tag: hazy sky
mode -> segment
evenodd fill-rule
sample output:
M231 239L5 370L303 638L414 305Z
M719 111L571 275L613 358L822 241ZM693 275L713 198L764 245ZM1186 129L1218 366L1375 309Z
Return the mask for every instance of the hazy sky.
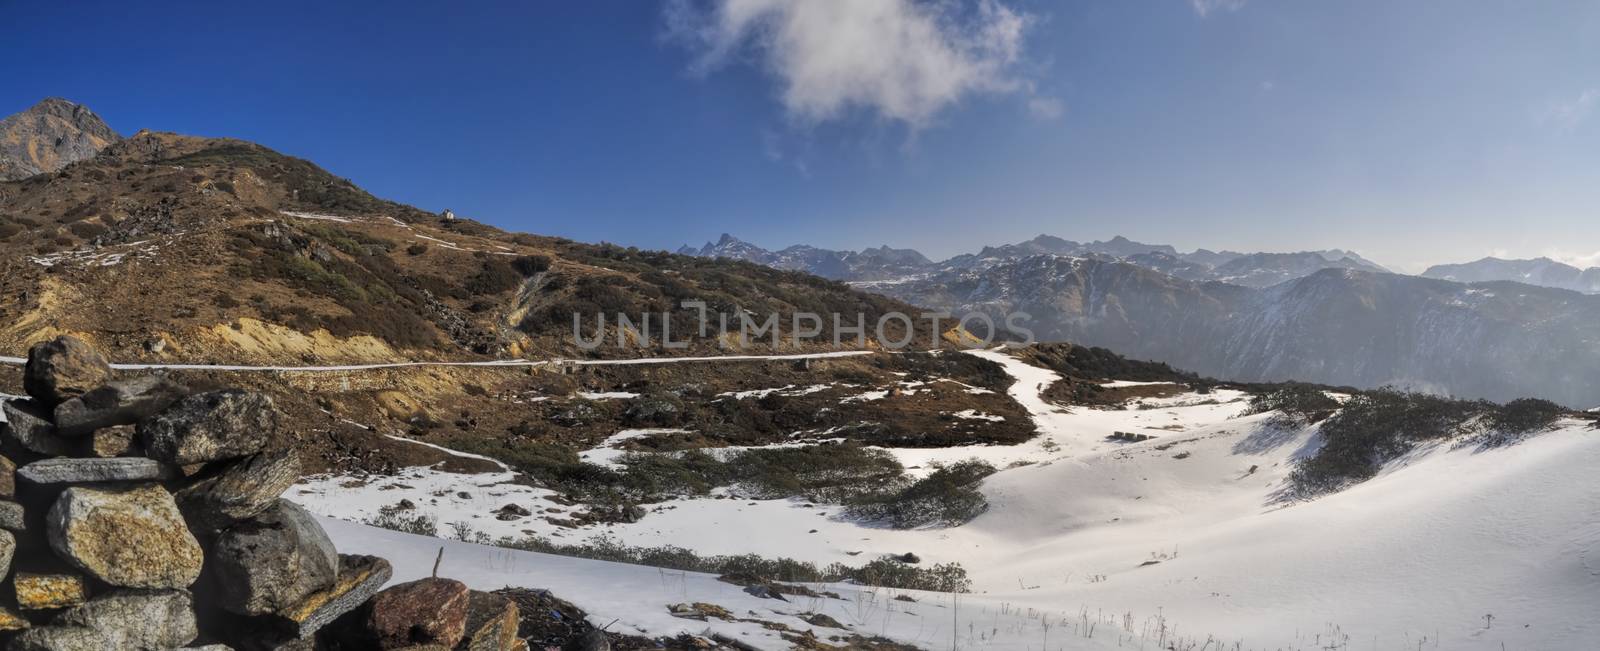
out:
M1081 241L1120 235L1192 249L1291 250L1346 247L1401 270L1495 254L1600 263L1600 4L1591 0L1520 2L1309 0L946 0L702 0L654 3L631 0L549 3L205 3L154 5L0 1L12 29L0 43L0 113L11 113L51 94L87 103L124 134L143 128L247 138L318 163L382 195L433 209L446 208L512 229L657 248L700 243L726 231L771 248L801 242L843 249L888 243L939 257L1047 233Z

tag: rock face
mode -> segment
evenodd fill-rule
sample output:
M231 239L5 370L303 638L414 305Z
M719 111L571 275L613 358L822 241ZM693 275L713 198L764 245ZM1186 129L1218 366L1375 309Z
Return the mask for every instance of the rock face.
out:
M132 425L161 411L183 396L185 388L161 376L145 376L138 378L111 382L63 402L55 408L54 419L58 431L62 436L75 437L103 428L121 425Z
M219 473L178 491L175 496L180 509L191 525L208 530L218 530L261 513L277 504L279 496L300 477L299 459L287 446L259 453L229 466Z
M163 650L183 646L194 640L199 634L190 593L179 590L134 590L124 589L111 592L61 614L54 623L58 625L79 626L100 631L111 643L110 648L137 650Z
M0 407L6 417L7 422L3 429L10 443L36 454L61 455L69 453L72 447L69 442L56 436L54 424L50 421L50 411L34 400L13 400L4 402Z
M398 649L410 646L432 644L452 648L465 636L470 595L467 587L459 581L437 578L429 578L393 586L374 596L369 606L368 627L379 649Z
M9 651L102 651L115 648L111 644L111 640L104 634L91 628L74 626L47 626L27 630L12 640L8 647Z
M90 158L120 138L105 122L86 107L60 98L48 98L25 111L0 120L0 181L21 179L40 173L56 171L70 163Z
M31 350L24 372L24 391L50 409L69 399L80 396L101 386L111 377L111 369L106 359L83 341L74 337L65 336L35 345Z
M474 591L470 597L466 622L467 639L460 647L467 651L501 651L514 648L518 641L517 636L520 618L519 608L515 602L501 595Z
M290 502L281 499L271 509L231 527L222 533L215 544L208 567L215 572L212 582L219 599L218 607L242 615L262 615L280 611L295 605L312 594L333 586L338 577L338 556L330 540L309 513Z
M72 607L83 603L88 600L89 590L85 577L77 574L61 573L35 573L18 571L14 576L13 583L19 607L25 610L45 610Z
M75 486L63 492L47 514L47 533L50 546L60 557L100 580L115 586L141 588L187 588L198 578L203 560L201 548L186 526L171 495L155 484L126 488L93 488Z
M172 475L171 469L154 460L142 458L51 458L31 463L16 471L17 477L34 484L91 483L105 482L151 481L167 479Z
M278 436L280 418L272 400L263 394L238 390L222 390L190 396L179 401L162 413L139 424L139 438L149 457L174 465L185 465L239 458L260 452L269 440Z
M280 628L293 638L304 638L360 606L374 596L392 576L392 567L385 559L369 556L341 555L338 580L332 587L313 594L294 606L275 614Z

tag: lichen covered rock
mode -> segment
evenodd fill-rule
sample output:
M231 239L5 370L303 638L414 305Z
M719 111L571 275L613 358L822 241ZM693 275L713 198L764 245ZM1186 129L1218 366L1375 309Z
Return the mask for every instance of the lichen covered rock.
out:
M64 490L47 514L47 534L50 546L58 556L98 579L114 586L141 588L187 588L199 577L204 556L198 542L189 531L171 495L159 486L147 484L138 486L94 488L77 486Z

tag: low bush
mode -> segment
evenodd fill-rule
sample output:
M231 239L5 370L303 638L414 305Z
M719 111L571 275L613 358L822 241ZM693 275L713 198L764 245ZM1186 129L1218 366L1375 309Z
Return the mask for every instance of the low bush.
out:
M997 471L991 464L977 459L970 459L947 466L938 467L926 477L920 479L901 489L861 498L848 506L847 513L853 517L877 521L902 529L929 526L956 527L975 518L987 509L988 503L978 488L983 480Z
M1303 426L1320 422L1330 416L1340 408L1340 403L1320 388L1311 385L1297 384L1288 384L1276 390L1252 395L1246 414L1259 414L1274 411L1279 412L1287 425Z
M596 536L580 544L559 543L542 537L533 536L519 540L506 538L497 542L499 546L536 552L657 567L667 569L754 578L763 581L800 582L844 582L900 589L967 593L972 587L964 567L957 563L939 564L926 568L881 558L858 567L835 563L821 569L813 563L787 558L770 559L754 555L702 556L690 550L675 546L652 547L628 546L608 537Z

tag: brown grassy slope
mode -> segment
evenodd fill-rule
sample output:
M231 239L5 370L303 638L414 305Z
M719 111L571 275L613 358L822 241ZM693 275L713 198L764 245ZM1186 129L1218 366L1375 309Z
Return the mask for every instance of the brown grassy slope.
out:
M119 360L278 363L571 356L583 354L571 342L572 314L671 312L675 339L696 328L698 313L675 308L684 299L706 300L714 310L788 314L799 311L864 315L870 324L886 311L914 308L816 277L736 262L704 259L507 232L472 221L442 222L430 213L377 198L309 163L242 141L142 132L61 171L0 185L0 353L19 355L29 343L60 332L78 332ZM665 350L658 341L649 349L604 348L596 354L613 357L716 352L714 340L698 340L689 350ZM333 216L344 221L298 217L286 213Z

